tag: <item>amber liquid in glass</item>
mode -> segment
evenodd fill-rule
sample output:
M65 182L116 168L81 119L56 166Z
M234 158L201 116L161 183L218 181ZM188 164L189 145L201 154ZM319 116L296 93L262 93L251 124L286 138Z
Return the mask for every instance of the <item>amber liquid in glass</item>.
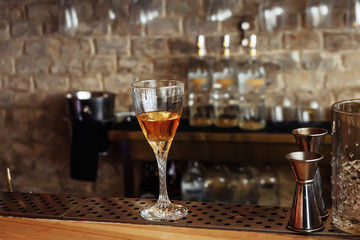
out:
M146 138L153 149L155 151L159 150L168 151L170 147L179 124L180 116L179 114L165 111L158 112L152 112L144 113L138 116L138 120L142 130Z

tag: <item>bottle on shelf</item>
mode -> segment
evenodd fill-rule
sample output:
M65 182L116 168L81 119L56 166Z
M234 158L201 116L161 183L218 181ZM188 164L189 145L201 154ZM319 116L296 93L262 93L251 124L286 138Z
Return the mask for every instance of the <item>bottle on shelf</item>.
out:
M208 63L205 59L206 54L205 37L204 35L199 35L196 39L196 56L189 59L187 77L187 102L189 110L189 122L191 126L209 126L213 123L211 122L212 108L209 102L209 94L211 86L211 74L210 67Z
M201 164L197 161L189 161L188 167L187 168L184 173L181 180L182 200L187 201L203 201L204 197L204 188L205 172Z
M250 130L257 130L265 128L266 124L265 92L265 69L263 65L257 60L257 37L254 33L250 37L249 48L250 48L249 52L250 58L246 63L239 66L238 69L238 82L240 107L239 120L239 127L243 129Z
M211 167L207 169L204 185L205 197L205 201L222 202L229 202L232 193L230 189L228 188L229 178L229 171L225 166L218 164L216 165Z
M222 37L222 46L221 57L219 61L214 64L213 69L213 81L211 93L211 103L213 107L213 115L212 120L214 125L218 127L236 127L238 124L238 114L239 110L237 81L236 66L235 62L231 56L230 45L230 36L227 34Z
M310 77L310 84L304 86L296 92L297 102L297 115L299 123L315 122L330 121L330 105L336 101L331 91L323 91L326 89L324 80L321 76L317 76L317 74L312 70Z
M274 123L289 122L296 120L296 103L294 94L292 89L286 83L280 76L279 78L275 79L271 85L267 87L266 92L266 105L269 114L268 118Z
M232 195L231 202L233 202L243 204L254 204L256 203L256 199L254 199L255 192L254 194L255 189L254 178L251 169L244 165L241 165L237 167L231 172L228 188L232 190Z
M265 165L259 173L256 180L257 184L257 197L258 195L257 203L258 205L267 206L279 206L280 202L279 191L279 181L277 176L273 169L272 169L270 164L265 164Z

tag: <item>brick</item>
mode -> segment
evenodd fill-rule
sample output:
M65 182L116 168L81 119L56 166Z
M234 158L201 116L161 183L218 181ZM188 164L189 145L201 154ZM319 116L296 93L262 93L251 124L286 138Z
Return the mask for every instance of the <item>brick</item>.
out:
M335 54L331 54L326 52L321 52L319 53L303 53L301 56L301 63L304 69L315 70L329 70L341 68L342 61L340 56Z
M314 49L320 49L321 47L321 43L322 39L320 34L316 32L308 31L300 31L302 32L284 33L284 48L288 50L295 50Z
M23 50L23 40L19 39L11 39L11 41L0 41L0 51L2 56L5 57L17 57L21 55Z
M147 24L147 33L151 35L155 35L159 34L166 35L178 35L180 32L180 19L178 18L157 18Z
M143 38L145 37L137 38L137 37L131 39L131 49L133 54L137 56L139 55L142 56L148 56L153 57L162 56L166 54L168 54L168 50L167 41L163 38Z
M14 90L27 91L31 91L33 85L31 77L26 75L17 75L19 76L14 76L8 77L10 76L3 77L3 84L4 88Z
M39 127L41 128L35 128L33 131L33 136L34 140L44 143L54 142L55 141L59 138L61 137L55 131L51 129L45 128Z
M186 77L187 73L187 64L188 62L187 58L172 58L164 57L162 58L158 58L154 60L154 66L155 64L154 72L155 76L153 77L162 77L181 78L179 79Z
M14 142L12 146L12 147L15 152L16 153L22 156L39 156L39 154L37 154L37 152L32 144L30 144L19 142Z
M82 22L89 21L87 20L92 20L93 16L94 16L93 12L93 8L92 3L90 0L83 0L81 1L74 1L73 4L74 7L79 21Z
M23 57L17 59L15 64L16 72L21 74L36 73L45 73L49 72L49 69L52 63L51 59L46 57L41 57L35 58L27 56L23 56Z
M7 138L12 140L17 139L23 139L28 138L29 134L29 125L25 124L20 124L9 121L11 123L7 123L6 126L7 132L6 134ZM6 114L10 116L9 119L12 120L12 111L8 112Z
M83 36L106 35L111 33L111 27L105 22L97 21L94 21L90 22L80 22L77 28L76 29L77 34L81 36Z
M37 91L39 92L16 92L16 94L14 96L14 105L16 105L18 107L27 107L31 108L35 106L39 107L44 105L45 101L47 100L47 96L46 93Z
M290 71L284 71L282 75L283 75L283 78L288 88L289 88L296 91L302 89L309 89L312 85L312 81L310 75L307 71L292 70Z
M275 64L280 65L282 69L287 69L285 70L294 69L298 69L300 68L299 63L300 63L300 59L299 52L295 51L293 52L284 52L268 54L263 54L259 56L259 59L263 62L271 62Z
M184 24L183 29L184 27L184 33L187 34L197 35L200 34L213 34L213 33L218 31L219 27L219 26L218 22L206 21L205 19L197 17L185 17L183 25Z
M343 65L346 70L359 70L360 53L347 53L345 54L344 54L342 58L343 58Z
M339 33L333 33L325 32L324 35L324 46L325 50L330 51L348 50L355 49L360 46L358 42L354 41L354 40L353 36L349 34Z
M129 58L121 58L119 59L118 70L119 73L129 72L130 73L136 73L136 75L140 78L144 78L153 74L154 68L153 62L150 59L146 58L131 57Z
M129 38L125 37L109 36L110 37L98 38L95 41L96 45L97 53L103 55L128 55L130 52L130 42Z
M127 19L123 21L121 20L116 22L112 24L112 34L114 35L125 36L127 35L138 36L143 34L143 26L134 24L131 24L128 19Z
M73 77L71 80L71 89L74 90L90 90L98 91L102 90L103 87L102 86L101 78L98 76L85 76L81 77Z
M15 37L26 37L41 36L42 34L42 27L41 23L27 22L13 22L12 25L12 36Z
M166 5L167 15L172 17L173 16L183 17L189 15L196 15L200 13L203 9L200 1L186 0L181 1L175 0L166 0Z
M28 18L33 21L33 20L43 22L57 19L58 13L58 4L54 2L52 3L47 3L31 4L26 6Z
M51 73L58 74L62 74L69 73L73 76L79 76L83 74L84 70L83 63L84 65L84 60L80 58L75 57L75 58L69 60L68 58L60 58L55 61L51 68Z
M39 74L41 75L36 75L34 76L35 84L35 89L40 90L42 90L54 92L59 91L64 91L68 90L69 82L68 77L51 75Z
M12 111L12 121L15 123L33 123L35 119L35 113L34 109L30 109L28 108L24 109L18 108L13 110Z
M0 41L3 40L8 40L10 37L10 24L7 22L0 21Z
M277 33L267 34L259 34L257 40L258 38L258 48L259 52L267 51L278 50L282 49L282 40L283 36L282 32L275 32Z
M116 58L111 56L95 56L85 60L85 72L88 73L101 73L105 75L108 75L116 71Z
M60 51L61 56L67 58L72 58L75 56L78 58L86 58L90 56L91 54L95 52L95 48L92 40L87 38L63 38L62 41L62 45Z
M131 106L132 102L132 98L130 89L130 85L131 83L136 81L137 79L135 75L130 73L122 73L120 74L112 75L108 77L104 78L104 88L106 91L110 91L116 93L115 104L117 108L116 111L129 111L129 106Z
M171 55L172 54L193 54L195 51L195 39L193 38L185 37L187 38L181 37L183 38L170 38L168 42Z
M13 104L13 100L14 96L12 92L6 90L2 90L1 92L0 90L0 107L8 107L12 105Z
M61 43L58 39L52 38L40 38L42 39L28 40L25 43L25 53L28 55L35 57L42 57L46 56L51 57L55 59L59 58L60 53Z
M15 69L14 64L14 60L11 58L0 58L0 74L13 74Z
M24 18L24 10L22 6L6 4L7 5L4 5L0 6L0 19L9 20L19 20Z
M2 109L0 109L0 125L4 126L6 122L6 116L7 118L6 110Z
M360 86L360 72L358 71L348 71L344 72L338 71L334 71L328 72L326 76L326 87L330 89L341 89L352 88Z

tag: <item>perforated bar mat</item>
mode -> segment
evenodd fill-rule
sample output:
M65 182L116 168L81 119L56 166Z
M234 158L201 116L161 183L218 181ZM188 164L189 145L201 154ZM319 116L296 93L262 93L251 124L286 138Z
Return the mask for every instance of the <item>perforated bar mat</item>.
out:
M80 205L82 202L87 201L87 197L80 197L59 195L45 194L19 193L4 192L0 192L0 215L16 216L25 217L48 218L57 219L61 218L68 212L74 208Z
M138 224L146 224L167 225L185 227L238 230L281 233L294 234L298 234L286 228L290 213L290 208L246 205L234 204L223 204L204 202L188 202L174 201L174 203L185 205L189 211L187 217L173 222L152 222L143 220L140 215L140 210L150 204L154 204L156 200L147 199L113 198L80 197L72 196L45 194L19 193L14 193L0 192L0 215L37 218L64 219L68 220L89 221L112 222ZM330 217L324 222L325 228L320 232L315 232L310 234L317 235L359 239L359 237L354 235L348 234L334 228Z

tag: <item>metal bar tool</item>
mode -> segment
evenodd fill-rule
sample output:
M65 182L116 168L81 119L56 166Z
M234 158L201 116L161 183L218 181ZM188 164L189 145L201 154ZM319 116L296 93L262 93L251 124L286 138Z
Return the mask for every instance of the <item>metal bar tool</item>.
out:
M285 156L290 163L296 178L296 184L294 197L289 221L288 222L287 228L294 231L306 233L323 230L324 226L320 217L320 213L316 202L314 188L314 176L319 164L319 162L323 157L320 153L299 151L286 154Z
M325 137L328 132L326 129L310 127L306 128L301 128L295 129L291 132L294 136L299 149L301 151L313 152L320 153ZM316 171L314 179L314 188L317 205L319 209L321 218L323 219L327 218L329 214L326 208L324 200L324 195L322 187L320 169L319 171L319 167Z

